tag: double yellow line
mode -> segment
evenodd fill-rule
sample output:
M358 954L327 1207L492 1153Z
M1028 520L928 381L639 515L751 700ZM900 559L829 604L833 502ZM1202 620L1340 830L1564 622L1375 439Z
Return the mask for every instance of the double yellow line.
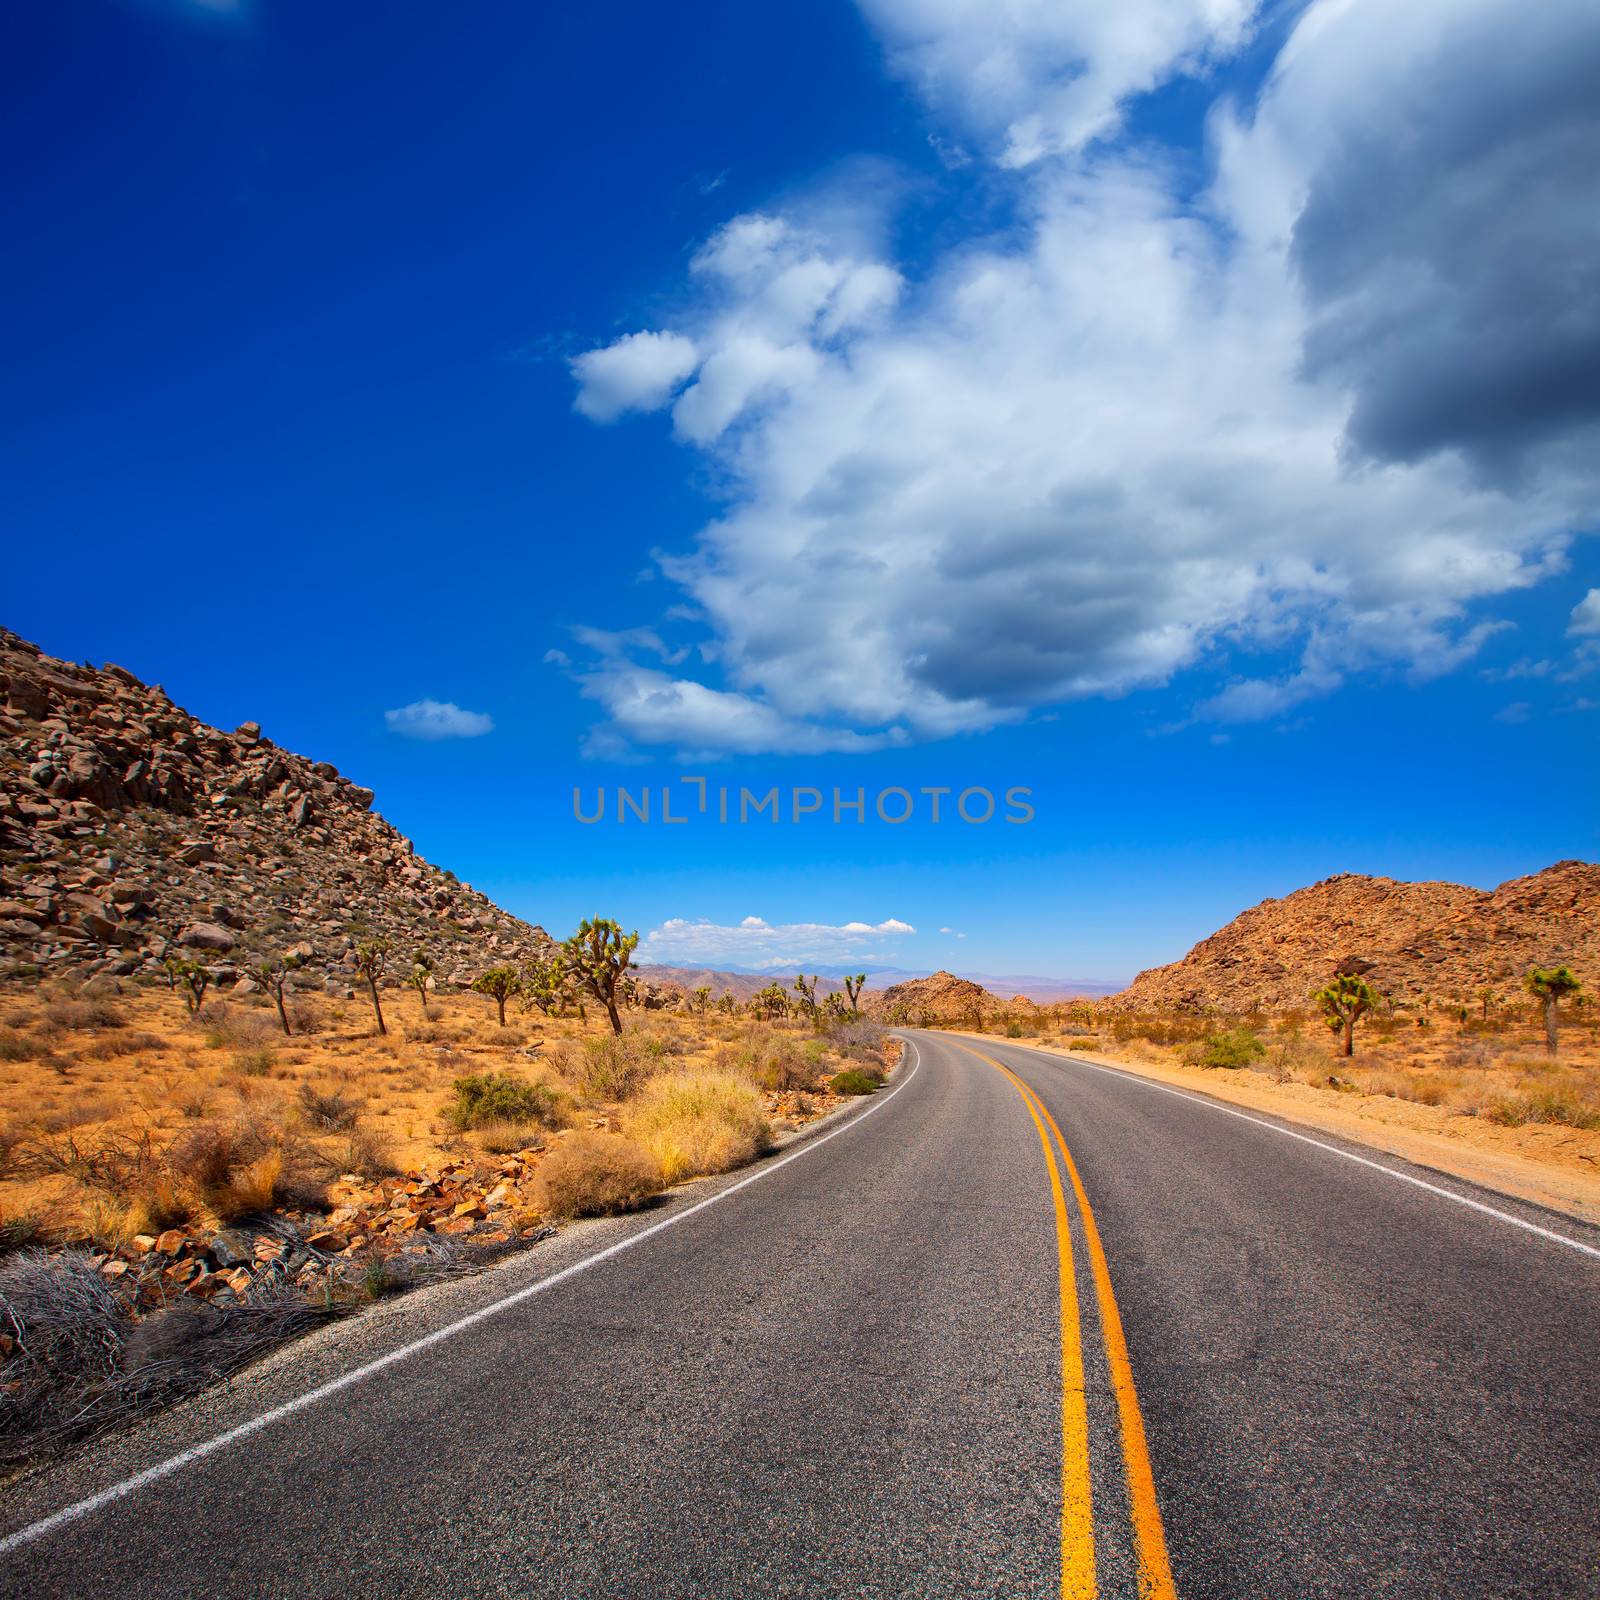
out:
M1080 1313L1069 1216L1061 1174L1063 1167L1075 1194L1095 1291L1110 1380L1116 1401L1141 1600L1177 1600L1143 1423L1122 1326L1098 1229L1076 1165L1057 1124L1035 1091L1001 1061L969 1046L957 1045L1001 1072L1019 1092L1039 1133L1052 1189L1059 1259L1062 1362L1062 1600L1096 1600L1095 1541Z

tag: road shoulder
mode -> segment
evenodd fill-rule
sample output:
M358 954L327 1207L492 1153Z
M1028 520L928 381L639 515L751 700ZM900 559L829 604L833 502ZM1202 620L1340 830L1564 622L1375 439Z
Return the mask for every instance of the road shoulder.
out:
M1505 1129L1471 1118L1449 1115L1438 1109L1381 1095L1347 1094L1296 1083L1279 1084L1249 1069L1202 1069L1123 1058L1104 1052L1086 1052L1032 1039L1010 1040L956 1030L943 1030L960 1037L1021 1046L1065 1062L1079 1061L1117 1070L1330 1134L1467 1182L1593 1224L1600 1224L1600 1141L1595 1134L1561 1127ZM1538 1154L1504 1147L1513 1141L1525 1146L1534 1141Z

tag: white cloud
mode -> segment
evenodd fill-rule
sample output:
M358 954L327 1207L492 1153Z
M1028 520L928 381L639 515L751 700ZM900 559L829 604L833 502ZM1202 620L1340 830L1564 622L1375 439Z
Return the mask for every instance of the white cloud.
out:
M998 147L1002 164L1021 168L1045 156L1070 152L1115 129L1122 102L1180 72L1202 69L1208 60L1235 50L1245 39L1260 0L1117 0L1113 3L1067 3L1057 0L917 0L860 0L861 9L884 40L891 64L934 104Z
M858 956L877 955L884 941L916 933L914 926L893 917L876 924L854 921L838 925L803 923L773 925L753 915L735 925L720 925L704 920L670 919L649 932L641 942L637 959L642 962L682 965L730 964L762 970L794 967L800 963L850 961Z
M942 927L938 930L940 934L954 937L958 939L962 939L966 938L966 934L951 927Z
M580 628L575 634L598 658L586 667L575 667L563 656L558 663L579 686L581 694L602 706L606 717L586 736L584 752L597 760L627 759L640 746L671 746L683 759L709 759L728 754L866 752L905 742L903 730L866 733L785 714L756 696L719 690L638 662L635 656L649 653L671 667L682 663L685 652L671 652L652 630L630 630L616 633ZM563 653L548 652L546 662Z
M821 221L764 213L734 219L695 257L682 329L700 363L671 406L675 431L710 456L729 501L689 554L661 558L707 632L697 673L667 673L614 650L581 680L610 716L603 739L742 751L862 749L1014 723L1051 704L1162 686L1196 664L1232 666L1239 677L1200 708L1221 721L1280 715L1366 671L1422 678L1456 669L1502 624L1472 621L1471 607L1561 571L1569 530L1592 512L1598 482L1583 451L1537 459L1513 481L1489 481L1472 455L1449 447L1376 465L1351 454L1352 391L1338 371L1308 377L1305 348L1314 322L1294 241L1313 180L1357 132L1407 125L1428 109L1408 97L1406 70L1453 49L1452 5L1426 0L1408 6L1399 67L1382 57L1392 11L1373 0L1322 0L1304 14L1251 120L1220 111L1213 120L1215 181L1200 197L1179 198L1178 179L1150 155L1106 151L1033 165L1024 177L1025 224L1009 236L950 249L909 293L899 268L866 245L865 193L836 239ZM1250 6L1131 7L1163 18L1139 60L1164 73L1237 33ZM1009 40L987 97L1015 125L1024 104L1042 105L1065 128L1057 95L1019 67L1045 6L1017 5L995 25ZM979 8L872 5L874 18L947 18L939 61L988 60L970 37ZM1139 74L1096 34L1094 78L1138 86ZM1547 56L1524 62L1529 95ZM1563 6L1565 26L1582 30L1582 12Z
M579 412L597 422L608 422L631 410L653 410L664 404L695 367L697 357L693 341L673 332L643 332L627 335L606 347L585 353L570 363L580 388L574 405Z
M390 731L405 737L428 741L478 737L492 732L494 725L491 715L466 710L453 703L424 698L403 707L385 711L385 721Z
M1600 635L1600 588L1592 588L1573 610L1567 631L1569 635L1580 637Z

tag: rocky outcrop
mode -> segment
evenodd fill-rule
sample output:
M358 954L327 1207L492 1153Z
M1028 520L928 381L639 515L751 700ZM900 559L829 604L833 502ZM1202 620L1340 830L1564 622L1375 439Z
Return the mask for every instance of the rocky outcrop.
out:
M380 935L391 939L395 969L408 971L416 951L428 956L440 983L467 981L489 963L521 960L547 944L549 937L417 855L411 843L373 810L374 794L325 763L277 747L253 721L226 733L202 723L123 668L78 666L49 657L12 633L0 629L0 976L31 978L54 973L154 976L169 953L202 959L224 984L241 974L252 960L298 948L306 963L295 983L337 989L351 983L357 942Z
M885 1022L918 1025L964 1024L986 1019L1007 1009L1005 1003L978 984L942 970L926 978L909 980L878 992L870 992L864 997L863 1006L868 1015Z
M1468 1002L1483 988L1514 996L1526 971L1534 965L1569 964L1589 987L1600 984L1600 864L1565 861L1487 891L1445 882L1403 882L1348 873L1255 906L1194 947L1181 961L1141 973L1129 987L1103 1004L1116 1009L1270 1011L1299 1007L1338 971L1361 973L1378 991L1400 1004Z

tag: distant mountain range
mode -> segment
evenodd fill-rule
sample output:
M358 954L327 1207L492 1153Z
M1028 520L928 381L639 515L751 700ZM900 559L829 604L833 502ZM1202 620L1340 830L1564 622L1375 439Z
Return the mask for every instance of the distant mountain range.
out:
M690 991L701 986L711 988L713 998L729 993L744 1001L775 980L788 989L801 967L754 969L733 964L720 968L694 968L646 963L636 969L644 979L658 983L675 983ZM1041 1005L1079 997L1095 998L1115 993L1125 987L1125 980L1052 978L1035 975L999 975L963 970L959 975L1006 999L1021 994ZM873 966L869 964L806 963L803 969L808 976L817 975L819 995L842 990L842 977L865 970L868 990L882 990L904 982L933 976L933 969Z

